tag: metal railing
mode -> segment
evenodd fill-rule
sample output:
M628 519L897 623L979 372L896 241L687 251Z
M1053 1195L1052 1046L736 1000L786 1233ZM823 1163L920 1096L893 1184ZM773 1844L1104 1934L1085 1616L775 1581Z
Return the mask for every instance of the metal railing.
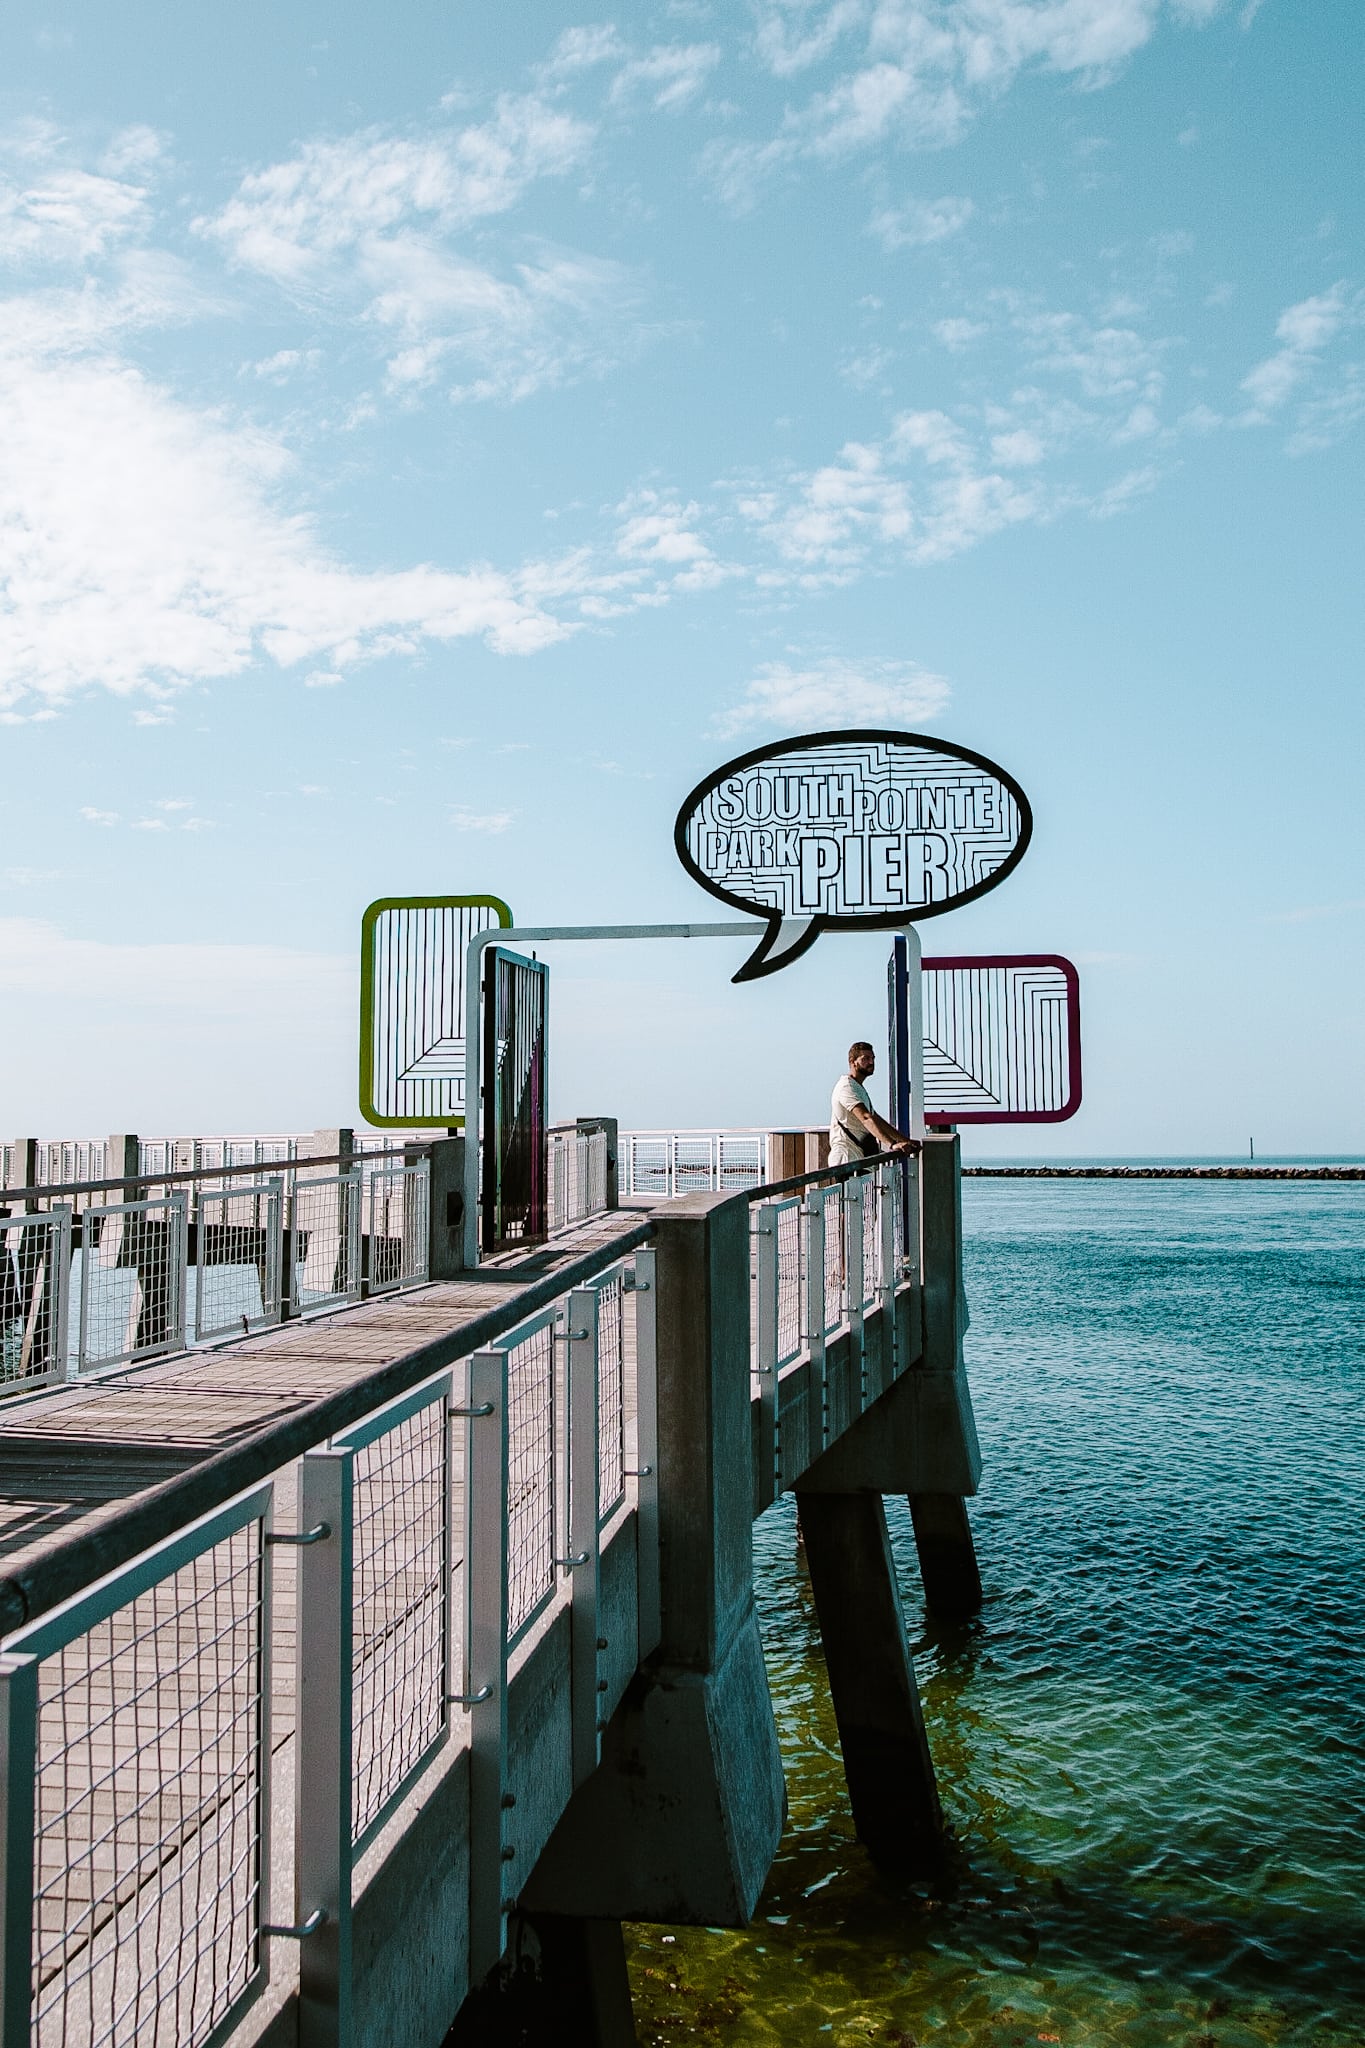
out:
M759 1405L761 1456L780 1475L779 1380L786 1371L809 1359L820 1448L827 1446L855 1417L839 1408L825 1370L828 1347L847 1331L857 1369L857 1413L885 1387L871 1382L864 1336L867 1316L879 1308L889 1317L897 1286L919 1278L919 1161L882 1157L828 1182L805 1176L795 1192L761 1193L750 1205L751 1374Z
M660 1638L656 1254L645 1219L466 1329L467 1355L451 1363L444 1339L314 1403L145 1496L134 1513L56 1541L0 1589L10 1631L0 1643L0 2047L217 2048L254 1998L297 1977L314 2040L349 2038L352 1907L360 1859L428 1793L455 1741L469 1746L469 1977L475 1982L503 1950L507 1914L545 1843L529 1826L548 1775L568 1795L599 1762L606 1711ZM918 1270L918 1169L884 1159L761 1190L752 1207L753 1364L775 1487L781 1485L778 1380L807 1369L821 1391L830 1347L849 1346L853 1403L873 1397L871 1354L888 1359L887 1325L865 1348L864 1320ZM293 1233L317 1235L333 1292L350 1276L353 1172L314 1177L308 1221L276 1178L247 1178L192 1228L252 1233L232 1248L264 1257L274 1230L287 1267ZM533 1654L562 1660L539 1674L569 1705L533 1752L509 1736L509 1690ZM6 1224L23 1249L34 1346L47 1296L35 1274L60 1261L71 1212L60 1207ZM293 1868L293 1900L272 1896L271 1871ZM812 1454L835 1431L822 1391ZM610 1574L612 1623L605 1622L603 1557L620 1535ZM272 1800L272 1779L293 1769L296 1797ZM604 1625L631 1646L608 1654Z
M609 1146L605 1129L586 1129L576 1126L552 1126L548 1134L548 1227L552 1234L606 1211L608 1203Z
M352 1892L357 1861L464 1726L471 1746L470 1957L474 1977L501 1952L507 1906L540 1846L518 1838L519 1765L508 1740L509 1661L567 1606L565 1781L579 1784L599 1759L604 1701L598 1608L602 1551L628 1508L640 1516L634 1558L641 1654L658 1641L654 1257L641 1224L577 1266L582 1282L503 1333L488 1314L482 1347L386 1401L353 1387L268 1430L271 1443L219 1458L226 1479L248 1459L277 1458L276 1476L250 1485L137 1555L119 1560L119 1527L106 1525L87 1565L91 1583L0 1643L0 1749L5 1821L0 1840L0 2048L42 2043L203 2048L223 2040L277 1971L281 1944L297 1945L300 1991L323 2038L348 2039ZM273 1726L272 1657L293 1637L295 1801L270 1798L290 1737ZM192 1472L164 1486L164 1518L206 1491ZM291 1550L291 1596L276 1604L271 1580L278 1544ZM272 1899L270 1871L293 1862L294 1900ZM294 1527L272 1527L276 1500L295 1481ZM28 1575L25 1599L42 1608L41 1576ZM54 1584L68 1583L74 1566L55 1560ZM348 1409L354 1419L328 1430L324 1417Z
M8 1638L0 1655L0 1690L6 1734L2 2036L7 2048L36 2045L206 2042L245 2007L266 1972L270 1822L270 1486L255 1488Z
M248 1166L274 1167L306 1159L316 1147L317 1133L271 1133L234 1136L200 1135L139 1138L137 1178L149 1182L171 1172L194 1172ZM46 1187L104 1180L112 1165L106 1138L38 1140L31 1145L9 1140L0 1145L0 1193L26 1186ZM415 1129L411 1132L352 1132L350 1150L357 1156L394 1151L404 1145L430 1142L431 1131Z
M646 1196L662 1200L693 1192L742 1192L761 1186L767 1177L769 1133L763 1130L623 1131L618 1151L621 1195Z
M202 1160L197 1167L169 1167L154 1158L139 1179L31 1183L0 1198L0 1386L9 1391L44 1385L198 1346L241 1337L280 1321L333 1308L370 1294L425 1284L429 1268L429 1158L391 1149L332 1161L277 1160L278 1171L258 1178L258 1161Z

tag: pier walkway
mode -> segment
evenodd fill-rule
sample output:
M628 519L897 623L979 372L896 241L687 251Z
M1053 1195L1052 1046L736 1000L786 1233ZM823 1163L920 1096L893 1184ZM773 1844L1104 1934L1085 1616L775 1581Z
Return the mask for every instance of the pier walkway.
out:
M786 1489L798 1489L856 1821L873 1853L893 1838L932 1858L938 1809L886 1541L881 1494L910 1493L930 1597L969 1605L975 1572L962 1506L980 1466L962 1369L958 1146L932 1138L911 1173L882 1162L759 1189L602 1213L541 1247L468 1273L192 1351L18 1394L0 1408L0 1859L0 2048L42 2043L201 2048L256 2042L437 2048L473 1989L495 1986L510 1941L567 1970L563 2013L580 2000L581 2038L628 2040L618 1922L630 1918L739 1924L752 1912L778 1842L785 1801L753 1605L750 1521Z

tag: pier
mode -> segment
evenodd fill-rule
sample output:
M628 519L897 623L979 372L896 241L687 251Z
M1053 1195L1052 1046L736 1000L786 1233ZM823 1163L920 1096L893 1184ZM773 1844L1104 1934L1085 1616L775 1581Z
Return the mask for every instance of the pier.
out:
M233 1340L175 1344L149 1308L148 1264L120 1267L123 1357L96 1367L66 1333L0 1411L0 1709L5 1717L2 2042L439 2046L452 2026L477 2040L489 2003L549 1995L556 2040L630 2041L621 1921L742 1925L755 1907L783 1827L785 1796L753 1600L751 1522L788 1490L798 1496L856 1826L870 1855L901 1868L933 1868L941 1849L937 1797L886 1535L882 1496L909 1494L928 1598L943 1613L967 1612L980 1596L963 1503L980 1465L963 1370L958 1141L931 1134L920 1156L616 1206L615 1171L596 1170L609 1119L562 1171L583 1210L543 1243L460 1270L460 1140L435 1140L375 1169L405 1175L402 1213L381 1231L362 1168L336 1155L292 1177L326 1183L306 1228L288 1185L270 1211L262 1162L244 1160L222 1224L260 1237L212 1240L196 1200L196 1254L268 1275L276 1232L285 1282L254 1287L262 1323ZM19 1188L3 1231L31 1368L53 1263L77 1232L93 1254L105 1240L90 1211L171 1199L130 1152L127 1189Z

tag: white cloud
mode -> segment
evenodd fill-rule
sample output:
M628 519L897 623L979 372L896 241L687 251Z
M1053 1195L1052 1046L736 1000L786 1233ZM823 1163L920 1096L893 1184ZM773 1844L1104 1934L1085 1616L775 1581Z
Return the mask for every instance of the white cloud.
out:
M1286 441L1286 452L1293 456L1323 451L1344 437L1365 415L1365 364L1346 364L1337 387L1305 402L1299 409L1296 427Z
M512 825L517 814L510 810L477 812L466 806L456 806L450 813L450 821L456 830L463 832L496 835L503 833Z
M322 353L318 348L304 350L296 349L283 349L249 366L253 374L260 380L279 385L285 384L296 372L315 370L322 361Z
M756 140L712 146L703 165L726 202L739 208L752 204L763 181L777 167L801 157L834 160L890 142L939 147L960 137L982 106L1005 91L1027 70L1051 71L1090 89L1108 83L1155 34L1164 16L1201 25L1220 9L1217 0L1067 0L897 0L759 0L755 48L761 62L779 79L828 64L837 74L814 90L803 106L788 106L775 133Z
M1098 323L1071 312L1020 311L1016 317L1015 326L1029 348L1032 368L1045 374L1074 376L1084 397L1110 402L1139 398L1153 404L1160 398L1163 386L1159 347L1133 328L1110 323Z
M611 100L620 105L644 98L655 111L678 112L691 103L721 59L721 51L716 44L662 45L625 63L612 82Z
M115 812L103 810L94 807L82 806L80 812L81 817L90 823L108 827L117 823L119 814Z
M958 316L943 319L935 323L932 331L941 344L951 352L960 352L982 337L989 331L986 323Z
M511 209L537 178L564 175L580 162L593 134L586 124L534 96L504 95L490 121L419 138L395 136L372 128L339 140L307 142L294 158L247 175L225 208L194 223L198 232L220 243L235 262L294 285L314 281L330 261L423 217L448 233Z
M784 490L742 496L738 509L806 583L848 579L876 550L889 550L918 565L949 559L1010 524L1040 516L1046 502L1036 489L1015 482L974 445L966 429L939 410L899 414L883 442L847 442L833 461L805 476L792 478Z
M1323 349L1336 336L1347 316L1346 287L1340 282L1325 293L1316 295L1287 308L1277 322L1275 334L1281 348L1254 368L1243 380L1241 387L1251 402L1243 424L1259 424L1280 408L1317 363Z
M389 389L403 396L450 376L457 398L517 400L582 370L604 368L637 340L638 282L619 262L542 244L495 268L471 255L460 239L475 223L509 212L538 180L565 176L584 161L594 128L538 96L506 96L488 122L401 137L370 129L348 137L307 143L293 158L248 175L226 207L194 224L238 265L264 273L313 312L326 312L353 329L358 314L385 355ZM273 380L302 366L296 352L284 351L257 369Z
M879 381L895 360L894 352L879 346L873 345L848 355L839 365L839 376L854 389L863 390L869 389Z
M941 709L951 693L946 679L909 662L880 659L860 661L827 656L798 668L784 662L764 664L749 682L740 703L721 715L714 728L722 739L753 727L776 727L794 731L863 725L900 726Z
M572 76L617 58L622 54L622 46L615 27L609 23L577 26L564 31L559 37L543 70L544 75L551 78Z
M649 490L633 493L618 509L621 520L616 539L617 555L630 565L643 564L668 573L672 589L689 590L709 588L736 572L718 560L698 528L703 513L697 502L683 502Z
M285 669L309 661L330 669L376 654L411 651L422 641L478 636L500 652L528 652L561 638L569 628L519 589L518 576L483 566L456 572L427 564L364 573L331 555L305 516L280 501L293 467L285 445L256 429L226 425L183 406L131 368L104 360L17 361L0 355L0 402L6 422L6 460L0 472L0 705L29 695L57 701L90 684L159 696L184 683L239 672L262 657Z
M973 202L967 197L946 196L935 200L911 200L901 207L882 210L872 217L867 231L877 237L889 253L910 246L926 246L952 237L963 229L974 212Z

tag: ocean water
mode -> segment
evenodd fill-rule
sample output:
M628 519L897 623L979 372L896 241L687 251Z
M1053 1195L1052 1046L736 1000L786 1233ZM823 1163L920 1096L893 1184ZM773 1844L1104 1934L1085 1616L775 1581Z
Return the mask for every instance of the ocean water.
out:
M942 1629L924 1613L907 1510L887 1502L907 1617L952 1846L946 1875L931 1887L889 1880L872 1869L852 1831L814 1616L789 1502L755 1527L761 1618L788 1779L791 1818L755 1923L747 1932L632 1929L632 1988L641 2043L960 2044L1224 2048L1363 2048L1365 2029L1365 1184L964 1182L970 1381L986 1469L971 1513L987 1600L971 1625Z

